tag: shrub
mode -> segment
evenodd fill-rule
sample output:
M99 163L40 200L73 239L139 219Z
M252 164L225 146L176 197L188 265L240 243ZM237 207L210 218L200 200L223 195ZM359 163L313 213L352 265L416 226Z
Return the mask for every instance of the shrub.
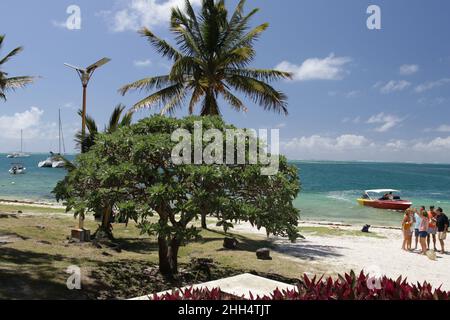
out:
M358 277L353 271L349 274L341 275L336 279L331 278L309 279L306 275L300 280L296 290L276 290L269 296L260 297L250 294L250 300L284 301L291 300L449 300L450 296L450 292L443 291L441 288L433 289L431 285L426 282L422 284L411 284L401 277L396 280L384 277L380 280L378 289L371 289L368 285L371 278L362 271ZM247 300L242 297L234 297L220 291L220 289L207 290L189 288L184 290L180 290L160 296L154 295L153 300Z

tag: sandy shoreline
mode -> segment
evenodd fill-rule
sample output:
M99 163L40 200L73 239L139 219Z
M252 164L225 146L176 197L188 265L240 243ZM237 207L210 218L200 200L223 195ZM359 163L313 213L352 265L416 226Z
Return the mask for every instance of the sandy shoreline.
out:
M401 251L402 239L402 233L400 227L381 226L372 226L371 230L377 237L358 236L361 226L344 223L325 221L301 221L299 225L300 229L309 227L324 228L353 232L353 236L345 234L336 236L305 233L306 240L299 239L296 243L292 243L286 239L275 237L270 238L275 245L277 252L281 253L290 260L303 264L307 263L310 267L310 275L314 274L314 270L325 270L329 274L345 273L351 270L358 272L362 270L387 276L395 279L401 276L407 277L411 283L427 281L437 288L442 285L443 289L450 290L450 254L444 255L437 253L437 261L433 261L424 256L419 255L417 251L413 253ZM4 200L0 200L0 205L37 207L42 208L65 208L55 203ZM267 236L264 229L258 231L249 224L243 223L235 225L231 232L245 234L257 234L261 236ZM450 241L446 241L448 251L450 248ZM217 228L211 224L210 229Z
M294 262L311 262L311 274L314 274L314 266L319 265L329 270L329 274L344 273L353 270L357 272L364 270L372 274L380 274L396 279L400 276L407 277L409 282L414 283L427 281L437 288L442 285L443 289L450 290L450 254L444 255L437 253L437 261L433 261L415 252L406 252L401 250L402 242L402 234L400 230L380 227L373 230L379 237L352 236L319 236L306 234L306 239L292 243L286 239L274 237L270 238L276 246L276 251L289 256ZM249 224L240 224L235 226L233 232L264 235L266 231L253 229ZM360 228L345 226L333 226L342 230L358 231ZM300 231L302 226L316 226L318 225L305 222L300 225ZM447 249L450 245L447 240Z
M60 204L56 203L58 202L42 201L22 200L2 199L0 199L0 204L6 205L17 206L26 206L44 208L66 208Z

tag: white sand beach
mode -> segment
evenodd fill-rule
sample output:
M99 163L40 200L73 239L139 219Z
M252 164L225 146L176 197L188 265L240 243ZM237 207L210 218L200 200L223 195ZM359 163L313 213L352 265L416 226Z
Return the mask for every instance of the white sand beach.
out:
M375 274L380 273L396 280L400 276L407 277L410 283L429 281L436 288L442 285L443 289L450 290L450 254L443 255L437 252L437 261L430 260L428 257L420 255L417 251L412 253L401 250L402 242L402 234L400 230L381 228L374 228L370 230L381 237L351 236L325 236L307 235L305 240L299 239L295 244L285 239L274 237L270 238L276 243L277 251L286 255L291 259L303 262L311 262L311 274L314 274L315 266L321 265L320 270L327 269L329 274L344 273L353 270L357 272L364 270ZM253 229L249 224L240 224L235 226L234 231L241 233L257 233L264 236L266 231ZM356 231L360 228L344 226L328 226L337 229ZM319 225L312 223L299 226L308 227ZM450 241L446 241L450 249Z

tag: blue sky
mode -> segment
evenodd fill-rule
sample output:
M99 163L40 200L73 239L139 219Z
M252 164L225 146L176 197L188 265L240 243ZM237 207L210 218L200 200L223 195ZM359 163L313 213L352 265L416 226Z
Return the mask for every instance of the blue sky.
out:
M222 109L225 120L240 127L280 129L282 152L292 159L357 160L431 162L450 162L450 43L448 39L450 2L442 0L425 1L417 0L379 1L349 0L344 1L304 0L290 0L276 1L248 0L247 9L258 7L262 10L253 20L253 24L269 22L270 28L257 44L257 56L253 67L276 67L294 72L294 79L273 84L289 96L289 117L268 113L249 103L250 110L247 114L233 112L223 105ZM62 108L65 134L69 151L73 151L72 134L80 126L76 112L81 101L81 87L76 74L63 66L64 61L85 67L105 55L113 60L96 73L88 91L88 111L103 126L113 107L120 102L130 106L144 96L136 93L122 98L116 90L127 83L144 77L167 73L168 61L159 57L135 29L145 25L162 37L171 39L167 29L170 6L182 4L180 0L149 0L49 1L2 0L0 4L0 33L6 33L5 46L0 56L17 46L24 45L25 51L5 65L5 70L12 75L37 75L41 77L34 85L9 95L7 103L0 102L0 153L18 149L20 129L24 129L26 150L32 152L56 150L58 138L57 121L58 108ZM382 30L369 30L366 25L367 9L373 3L381 8ZM68 30L64 25L68 15L65 11L70 4L81 8L81 30ZM139 117L150 115L151 111L141 111ZM233 7L237 0L227 0L228 6ZM185 110L177 116L186 115Z

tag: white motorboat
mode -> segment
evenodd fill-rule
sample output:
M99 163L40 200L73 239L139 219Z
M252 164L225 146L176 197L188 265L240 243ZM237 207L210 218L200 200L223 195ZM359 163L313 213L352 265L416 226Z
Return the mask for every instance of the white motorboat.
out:
M26 173L26 169L22 164L16 163L17 164L12 164L11 169L10 167L9 173L13 175L25 174Z

